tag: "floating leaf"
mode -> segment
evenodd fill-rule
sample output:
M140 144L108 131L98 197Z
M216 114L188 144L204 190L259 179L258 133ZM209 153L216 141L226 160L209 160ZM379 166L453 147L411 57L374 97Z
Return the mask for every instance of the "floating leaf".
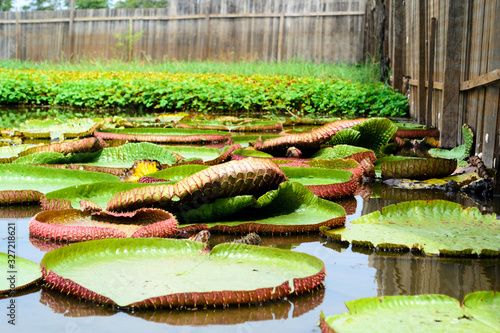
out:
M45 211L38 214L31 220L29 227L30 234L36 237L50 239L55 241L76 242L85 241L95 239L135 237L171 237L177 232L177 220L169 213L161 210L151 209L144 209L128 213L114 213L105 212L91 213L87 211L82 211L74 209L67 209L65 210L59 210Z
M420 179L439 178L448 176L454 172L457 167L457 161L455 160L436 158L410 158L398 160L386 161L381 163L381 174L382 178L401 178Z
M468 127L465 123L462 127L462 135L464 140L464 144L456 147L450 150L434 148L428 151L431 156L435 157L451 159L456 159L459 161L467 159L470 155L473 143L473 135L472 131L469 126Z
M143 207L152 207L171 209L184 209L196 203L209 203L218 198L249 194L258 196L272 189L277 188L280 183L286 180L286 177L276 164L271 161L264 159L247 158L243 160L229 162L209 167L181 180L173 185L156 185L143 188L139 188L117 194L108 204L107 210L114 211L132 210Z
M351 221L352 225L342 229L323 231L326 235L336 240L345 240L357 246L386 249L413 249L430 254L438 254L444 256L480 256L496 257L500 256L500 222L496 219L496 215L484 215L476 208L466 208L456 203L440 200L432 201L414 201L401 203L384 207L381 212L377 211Z
M336 133L333 137L328 143L328 145L333 145L333 146L341 144L357 146L357 144L359 140L361 135L359 131L358 131L351 128L347 129L344 129Z
M272 233L293 232L306 232L318 230L322 226L338 227L345 223L345 211L340 205L317 197L309 190L299 183L291 182L284 182L275 190L267 192L256 200L251 196L240 196L217 200L211 204L206 204L196 209L182 212L177 215L180 220L189 223L202 222L207 224L183 227L187 229L199 229L203 228L217 231L233 233L252 232L268 232Z
M8 205L25 204L39 203L44 196L41 192L34 190L5 190L0 192L0 206L4 205Z
M392 139L396 132L397 128L392 121L386 118L371 118L362 123L357 125L353 127L353 130L356 130L360 132L360 136L357 145L371 150L375 152L375 155L380 155L380 148L386 144Z
M36 166L12 164L0 165L0 190L20 190L35 189L43 193L47 193L59 189L73 185L102 181L119 182L119 177L107 174L86 171L55 169Z
M457 300L445 295L388 296L380 297L366 298L345 302L349 312L325 318L322 312L320 319L321 332L360 332L364 331L377 332L446 332L450 331L465 332L490 332L497 331L500 326L500 293L492 291L488 292L481 291L466 295L462 307Z
M0 298L5 297L14 297L18 291L28 287L38 282L43 277L40 269L40 265L31 261L15 255L15 250L12 254L0 252L0 258L2 273L2 277L0 280ZM7 240L5 243L7 249Z
M191 130L179 129L153 128L132 128L128 129L111 129L101 132L95 131L94 136L107 140L124 140L146 142L177 143L203 143L226 142L232 137L225 132L211 131L197 131L201 134L195 134L195 131Z
M286 156L286 152L289 147L295 147L300 150L306 155L310 155L319 150L320 146L330 140L332 136L336 134L340 130L352 127L365 121L367 119L356 119L354 120L337 120L314 129L307 133L295 134L287 135L282 137L261 141L257 141L254 145L255 149L269 153L275 156Z
M58 152L64 155L72 153L89 153L99 151L107 146L103 139L92 137L74 141L59 143L54 143L46 145L32 147L22 151L18 154L19 157L24 156L35 153L45 151Z
M142 142L144 143L130 143L117 147L105 148L99 151L90 153L78 153L66 155L55 152L47 152L35 153L27 156L21 157L14 161L17 164L56 164L85 163L86 165L111 167L118 168L124 167L129 168L138 160L144 160L149 159L156 160L162 164L173 165L177 160L175 156L171 151L152 143Z
M129 190L134 188L141 187L150 186L150 184L115 182L94 182L96 183L81 184L67 187L46 193L46 199L63 199L70 200L72 207L78 209L82 200L88 200L93 202L102 208L105 208L110 199L120 192Z
M324 279L325 273L324 264L319 259L303 253L241 244L223 244L215 246L210 253L205 252L203 243L170 239L107 239L74 244L46 253L41 263L44 280L51 286L63 292L98 302L130 307L135 306L143 307L170 306L223 305L257 302L284 297L292 293L299 294L319 286Z
M375 155L373 151L365 148L355 146L343 145L337 145L333 147L324 148L320 150L311 157L314 159L353 159L358 163L365 158L369 158L373 163L376 159Z
M304 185L320 198L331 199L339 198L353 195L357 188L358 183L358 179L354 177L352 172L348 171L327 169L295 167L286 167L280 166L280 168L285 174L290 181L297 182Z

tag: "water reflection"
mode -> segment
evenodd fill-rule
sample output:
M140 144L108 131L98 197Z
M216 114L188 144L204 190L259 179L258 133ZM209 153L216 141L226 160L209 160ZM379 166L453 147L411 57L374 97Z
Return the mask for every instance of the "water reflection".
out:
M131 316L140 318L152 322L180 326L233 325L248 322L296 318L318 307L324 301L325 289L321 287L308 293L300 295L293 295L285 299L265 302L261 304L256 304L236 306L231 306L227 308L212 308L191 310L162 308L156 309L141 309L126 313ZM66 317L75 317L112 316L122 311L112 307L99 305L89 301L81 300L75 297L44 287L40 295L40 303L48 307L55 313L62 314Z
M455 259L421 256L415 256L411 254L407 254L400 256L389 256L373 253L369 257L369 266L376 269L375 279L377 284L377 296L396 295L443 294L453 297L461 301L466 294L480 290L500 290L500 259Z
M405 201L420 200L446 200L458 203L467 207L477 207L483 214L488 213L494 213L500 216L500 198L496 197L482 201L479 203L463 194L459 193L452 196L447 196L443 191L428 189L400 189L380 182L364 183L357 193L364 199L362 214L365 215L377 210L381 210L385 206Z
M8 219L27 218L31 217L37 214L42 211L41 205L13 205L11 206L0 206L0 219Z

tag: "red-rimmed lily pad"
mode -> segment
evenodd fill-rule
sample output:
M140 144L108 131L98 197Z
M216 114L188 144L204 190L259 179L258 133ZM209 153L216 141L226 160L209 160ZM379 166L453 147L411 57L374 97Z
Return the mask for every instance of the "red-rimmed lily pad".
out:
M182 143L186 144L191 143L206 143L224 142L228 141L231 137L227 132L219 131L212 131L180 129L156 128L130 128L126 129L110 129L101 132L95 131L94 136L107 140L124 140L146 142L169 143Z
M334 316L326 317L322 313L320 317L320 324L322 332L396 332L446 332L450 331L463 332L491 332L498 331L500 326L500 293L492 291L480 291L466 295L462 304L457 300L446 295L430 294L411 296L388 296L359 299L345 302L349 312Z
M323 261L304 253L240 244L225 244L217 245L208 253L202 243L189 241L169 239L109 239L74 244L46 253L41 263L44 280L51 286L63 292L94 301L126 307L188 306L223 305L258 302L284 297L292 293L299 294L319 286L324 281L325 271Z
M321 159L325 160L330 159L354 159L358 164L362 160L367 158L374 162L376 159L375 154L372 150L365 148L355 146L345 145L336 145L336 146L324 148L320 150L311 157L314 159Z
M14 297L18 291L29 287L35 284L43 277L40 269L40 265L29 260L11 254L0 252L0 259L2 270L2 277L0 280L0 298L5 297ZM6 242L5 245L7 247Z
M293 182L284 182L275 190L268 192L257 199L251 196L242 196L220 199L211 204L206 204L196 209L181 212L177 214L178 220L187 223L204 223L202 224L179 225L180 229L191 230L197 230L208 229L214 231L229 233L257 232L274 233L295 233L316 231L324 225L333 228L343 226L345 222L345 211L343 207L333 202L319 198L301 184Z
M427 201L421 200L396 204L384 207L381 212L377 211L351 221L352 225L347 227L329 230L323 229L322 233L338 241L346 241L357 246L372 248L394 250L406 250L410 249L432 255L451 256L469 256L500 257L500 221L496 219L496 215L482 215L478 208L465 207L453 202L441 200Z
M113 213L105 212L91 213L87 211L82 211L74 209L61 210L45 211L38 214L31 220L29 227L30 234L37 237L58 241L77 242L98 239L114 238L137 237L171 237L177 232L177 220L169 213L165 211L154 209L144 209L129 213Z
M381 174L382 178L399 178L422 179L437 178L449 176L451 174L457 169L457 159L430 158L405 158L407 159L388 160L381 162Z
M14 161L18 164L82 164L94 166L101 166L119 168L129 168L138 160L144 160L148 159L155 160L162 164L171 165L177 162L176 156L170 151L158 145L146 142L130 143L117 147L105 148L96 152L86 153L76 153L67 155L57 152L44 152L36 153L21 157Z
M280 168L285 174L290 181L297 182L304 185L320 198L329 199L334 199L349 196L353 196L358 186L358 178L354 176L352 172L348 171L328 169L296 167L288 167L280 166Z

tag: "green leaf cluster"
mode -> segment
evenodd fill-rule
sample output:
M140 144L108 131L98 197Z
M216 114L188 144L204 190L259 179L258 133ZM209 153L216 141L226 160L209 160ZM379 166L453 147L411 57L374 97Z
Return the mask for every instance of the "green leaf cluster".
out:
M228 112L235 111L247 111L276 113L293 112L305 114L327 114L331 116L353 117L372 116L405 116L408 112L408 102L404 96L381 84L364 84L342 80L322 79L315 77L304 77L286 76L207 74L116 72L64 72L41 70L14 70L0 69L0 104L21 104L54 105L95 108L136 108L169 111Z

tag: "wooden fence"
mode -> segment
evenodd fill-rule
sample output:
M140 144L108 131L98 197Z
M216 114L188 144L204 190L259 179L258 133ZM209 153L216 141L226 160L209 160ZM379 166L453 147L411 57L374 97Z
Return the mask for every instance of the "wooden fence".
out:
M363 58L364 14L366 0L352 1L324 0L170 0L167 9L115 9L15 12L0 12L0 59L43 60L94 58L132 57L159 60L167 59L188 60L210 59L215 60L260 60L264 61L300 59L321 62L339 62L353 63L358 62ZM128 46L119 46L120 38L123 42L127 36L139 36L142 31L142 36Z
M392 61L393 87L409 95L411 117L428 126L434 126L440 129L440 143L443 147L452 148L462 143L461 127L465 123L471 127L475 135L474 154L481 153L486 166L500 171L500 42L500 1L496 0L427 0L410 0L406 1L386 0L389 20L389 50ZM496 191L500 191L500 186L497 176Z

